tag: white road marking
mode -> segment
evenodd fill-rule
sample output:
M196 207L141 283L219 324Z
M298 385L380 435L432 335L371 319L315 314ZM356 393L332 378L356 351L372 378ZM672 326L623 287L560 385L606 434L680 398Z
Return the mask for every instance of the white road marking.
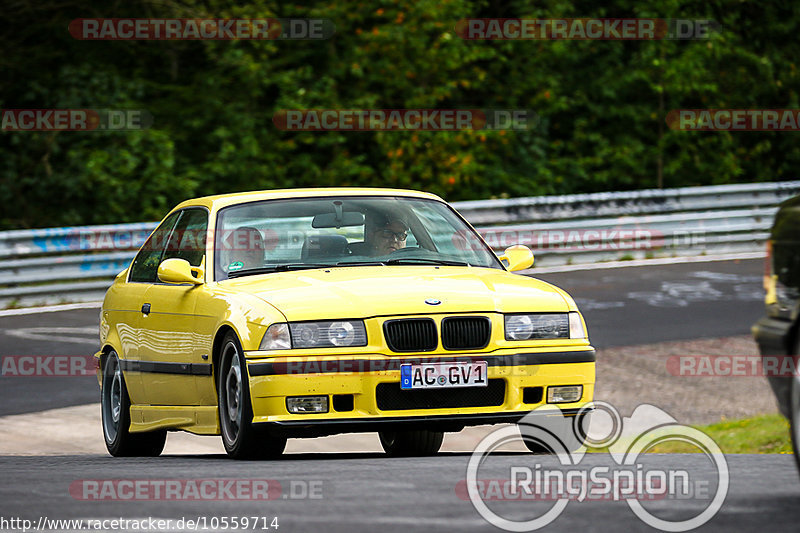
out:
M85 303L65 304L49 306L37 307L14 309L0 310L0 316L15 316L53 312L65 311L69 310L80 309L100 308L103 302L87 302Z
M85 326L83 327L38 327L1 330L7 335L19 338L33 340L54 341L54 335L58 335L57 342L66 342L84 344L99 344L99 330L98 326Z
M710 256L677 257L648 259L625 261L603 262L595 263L535 268L518 271L517 274L534 275L541 273L554 273L587 270L597 270L627 267L679 264L754 259L761 259L765 258L765 253L761 252L750 252L752 253L730 254Z

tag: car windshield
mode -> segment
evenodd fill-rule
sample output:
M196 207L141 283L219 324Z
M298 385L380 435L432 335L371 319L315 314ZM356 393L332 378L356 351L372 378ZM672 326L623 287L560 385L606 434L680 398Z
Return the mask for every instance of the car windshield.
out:
M467 224L448 205L435 200L383 196L379 197L331 197L259 201L228 207L219 212L215 234L215 279L220 280L251 274L313 268L376 265L445 265L502 268L499 260Z

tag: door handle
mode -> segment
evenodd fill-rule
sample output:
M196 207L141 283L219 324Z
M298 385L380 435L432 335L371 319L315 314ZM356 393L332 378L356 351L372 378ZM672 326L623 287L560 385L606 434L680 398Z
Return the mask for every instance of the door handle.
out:
M146 315L150 313L151 309L151 304L149 303L144 303L141 308L141 312Z

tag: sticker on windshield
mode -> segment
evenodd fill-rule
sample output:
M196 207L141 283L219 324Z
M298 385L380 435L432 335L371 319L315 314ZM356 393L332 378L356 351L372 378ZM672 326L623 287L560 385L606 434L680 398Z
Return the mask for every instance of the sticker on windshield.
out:
M239 261L238 261L231 263L228 268L229 272L241 270L244 266L243 262Z

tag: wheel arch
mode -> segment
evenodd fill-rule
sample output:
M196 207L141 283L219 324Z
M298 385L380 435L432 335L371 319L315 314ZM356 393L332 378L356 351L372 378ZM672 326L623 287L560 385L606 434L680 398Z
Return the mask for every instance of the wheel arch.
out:
M119 350L109 343L107 342L103 344L103 345L100 351L98 352L99 356L97 363L97 375L98 383L102 391L103 374L105 367L106 361L110 352L115 351L119 355ZM124 369L123 372L124 375Z
M223 323L217 330L215 334L212 346L212 371L215 385L219 382L219 371L222 343L228 333L233 333L239 341L241 346L241 337L233 326L228 323Z

